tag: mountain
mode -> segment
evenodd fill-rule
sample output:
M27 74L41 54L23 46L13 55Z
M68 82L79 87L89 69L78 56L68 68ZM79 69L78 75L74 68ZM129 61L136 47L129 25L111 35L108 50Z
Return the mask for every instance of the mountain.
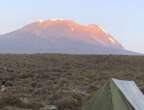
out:
M82 25L70 20L50 19L52 20L47 20L43 21L41 20L27 25L13 32L8 33L0 36L0 52L3 53L60 53L81 54L112 54L131 55L136 54L136 53L125 50L123 46L115 39L108 33L98 26L93 24L89 25Z

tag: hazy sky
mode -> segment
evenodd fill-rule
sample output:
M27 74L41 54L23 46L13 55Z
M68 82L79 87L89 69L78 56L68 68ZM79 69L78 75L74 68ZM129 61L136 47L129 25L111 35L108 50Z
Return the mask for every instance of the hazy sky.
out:
M105 30L109 32L120 42L128 49L144 53L144 0L0 0L0 34L6 33L19 28L31 22L42 19L58 18L71 19L84 24L96 24L102 26Z

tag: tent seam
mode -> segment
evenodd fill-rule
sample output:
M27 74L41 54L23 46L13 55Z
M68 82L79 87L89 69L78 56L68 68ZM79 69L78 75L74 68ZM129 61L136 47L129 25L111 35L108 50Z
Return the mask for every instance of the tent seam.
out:
M110 88L110 92L111 98L112 110L114 110L113 103L113 99L111 86L112 81L110 81L110 86L109 84Z

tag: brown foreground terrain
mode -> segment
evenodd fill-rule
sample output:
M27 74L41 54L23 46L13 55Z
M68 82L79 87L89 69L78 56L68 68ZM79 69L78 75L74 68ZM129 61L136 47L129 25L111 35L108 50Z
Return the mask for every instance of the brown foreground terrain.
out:
M46 105L54 105L60 110L81 110L82 104L92 96L108 79L113 78L133 80L137 83L140 88L144 88L144 57L140 56L115 56L109 55L105 56L89 55L69 55L47 54L21 55L6 55L2 54L4 55L0 55L0 81L4 80L6 81L5 85L6 87L0 90L0 110L48 110Z

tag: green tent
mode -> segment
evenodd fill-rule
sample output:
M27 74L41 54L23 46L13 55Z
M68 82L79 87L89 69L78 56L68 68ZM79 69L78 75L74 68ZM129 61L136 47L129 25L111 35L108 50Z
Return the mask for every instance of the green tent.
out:
M135 82L131 81L119 80L115 79L111 79L100 89L98 91L89 101L85 103L82 109L83 110L144 110L144 96L140 90L136 85Z

